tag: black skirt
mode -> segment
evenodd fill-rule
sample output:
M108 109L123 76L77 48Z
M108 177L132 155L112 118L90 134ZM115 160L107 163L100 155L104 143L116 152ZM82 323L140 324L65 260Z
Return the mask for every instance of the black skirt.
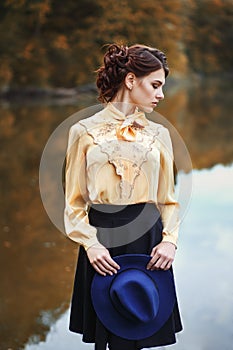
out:
M114 335L105 328L98 318L93 308L90 293L92 281L95 271L89 262L84 248L80 247L75 277L73 293L71 305L70 324L70 331L83 334L83 342L90 343L95 343L95 350L106 350L107 344L111 344L111 349L138 349L168 345L176 342L175 332L176 333L182 330L182 325L177 300L176 301L172 314L162 328L150 337L135 341L127 340ZM89 223L97 228L97 235L99 240L103 245L107 246L112 257L124 254L146 254L150 255L152 248L160 242L162 238L162 222L158 210L154 204L150 203L143 203L125 206L105 205L93 205L89 212ZM141 223L136 222L138 217ZM134 235L137 237L133 240ZM146 227L146 230L141 228Z

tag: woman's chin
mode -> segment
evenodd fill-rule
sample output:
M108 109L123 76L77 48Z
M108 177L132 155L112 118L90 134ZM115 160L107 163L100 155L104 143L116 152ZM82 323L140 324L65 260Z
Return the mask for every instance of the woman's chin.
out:
M148 106L142 105L144 106L140 106L140 108L143 112L148 113L152 113L155 107L156 106L152 107L154 106Z

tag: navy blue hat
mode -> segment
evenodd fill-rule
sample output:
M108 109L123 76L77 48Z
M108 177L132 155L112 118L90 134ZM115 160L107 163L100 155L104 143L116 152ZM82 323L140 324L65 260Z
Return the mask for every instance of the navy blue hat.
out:
M121 267L117 274L104 276L96 273L93 279L91 291L93 305L97 315L100 320L107 329L114 334L123 338L133 340L139 340L150 336L155 333L165 324L172 312L175 301L175 288L172 273L169 271L156 270L152 271L145 269L151 257L143 254L128 254L119 256L113 258Z

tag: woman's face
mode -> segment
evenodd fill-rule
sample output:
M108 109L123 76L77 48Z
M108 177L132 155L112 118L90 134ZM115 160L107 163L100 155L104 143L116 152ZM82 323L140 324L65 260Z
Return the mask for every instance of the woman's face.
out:
M164 98L164 95L162 89L165 83L165 73L163 67L159 70L155 71L144 77L140 78L134 77L134 81L132 83L132 90L130 90L129 95L130 103L134 104L147 113L151 113L156 106L157 106L158 102Z

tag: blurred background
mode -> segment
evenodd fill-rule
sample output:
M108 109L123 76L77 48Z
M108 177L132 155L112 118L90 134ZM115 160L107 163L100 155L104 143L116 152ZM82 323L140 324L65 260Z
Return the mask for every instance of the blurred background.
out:
M0 243L0 350L54 350L94 349L92 345L82 344L80 336L68 332L69 307L77 253L77 245L64 237L48 218L40 197L39 186L39 164L46 142L55 129L68 117L86 107L97 104L95 84L95 70L100 66L105 44L115 42L131 45L137 43L158 47L166 53L171 71L166 84L165 99L156 110L170 121L184 140L192 159L193 171L182 169L178 174L178 179L193 176L192 197L180 231L179 247L175 263L175 273L184 329L178 336L178 343L168 349L187 350L231 350L233 341L233 287L231 267L233 263L233 199L233 161L232 82L233 4L231 0L121 0L117 1L95 0L1 0L0 5L0 177L1 184Z

